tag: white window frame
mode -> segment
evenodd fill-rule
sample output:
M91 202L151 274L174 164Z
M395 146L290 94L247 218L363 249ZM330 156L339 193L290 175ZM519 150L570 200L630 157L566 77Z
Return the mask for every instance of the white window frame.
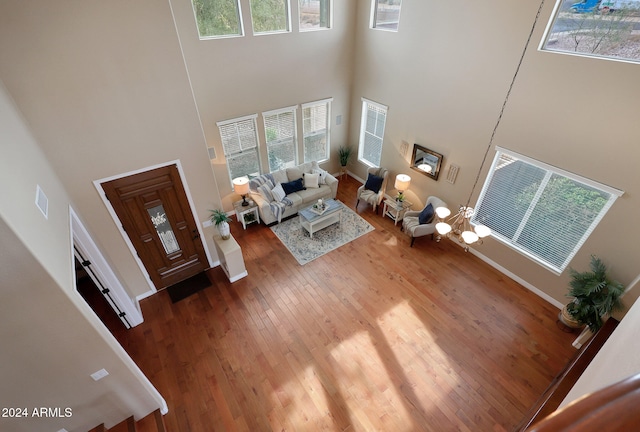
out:
M318 27L304 28L302 27L301 18L302 6L300 3L305 0L298 0L298 16L299 30L300 32L317 31L330 30L333 26L333 0L325 0L328 8L327 15L327 25L323 27L322 26Z
M261 32L256 31L253 16L253 11L251 7L251 2L254 0L249 0L249 4L251 19L253 34L254 36L269 35L275 34L290 33L292 28L291 11L291 7L290 0L282 0L285 2L286 14L286 25L284 30L264 31L259 31Z
M401 3L399 5L398 20L395 24L395 28L387 28L380 25L386 24L390 23L378 23L378 8L379 0L371 0L371 9L370 28L373 29L384 31L394 32L398 32L399 29L400 15L402 7L402 0L397 0Z
M491 236L497 240L555 273L560 274L565 270L570 262L618 197L622 195L624 192L572 173L500 147L496 147L497 152L477 202L476 209L480 209L483 201L486 196L494 174L506 164L499 165L500 159L503 154L541 170L545 171L545 176L541 181L538 190L529 206L528 210L523 215L518 228L511 238L505 236L493 230ZM608 200L590 224L580 239L574 245L572 251L568 253L561 265L556 265L516 243L520 234L527 223L547 185L552 175L560 176L592 188L609 195ZM476 211L471 220L473 224L483 223L484 221L476 219L480 212Z
M258 173L249 173L243 174L248 176L251 174L261 174L261 164L259 147L260 147L258 134L257 131L257 114L253 114L251 115L218 122L217 123L221 139L224 154L227 161L226 165L231 186L233 178L238 177L238 174L234 177L231 172L228 159L238 157L243 154L251 154L255 153L258 163ZM255 146L250 142L243 142L239 133L237 135L239 146L239 150L230 149L227 145L222 131L223 127L228 126L233 124L238 130L238 125L242 123L247 124L248 121L252 122L254 137Z
M276 171L281 169L284 167L271 167L271 159L269 156L270 151L276 146L281 146L291 144L294 152L291 160L287 161L286 167L297 165L298 161L297 120L296 113L297 109L297 105L294 106L268 111L262 113L268 162L270 172ZM293 136L291 137L282 137L280 134L280 130L284 125L280 124L280 120L279 115L290 113L292 114L292 122ZM278 129L276 139L270 141L267 124L267 118L277 116L278 118Z
M384 105L374 102L365 98L361 98L362 104L361 124L358 151L358 160L366 165L370 167L375 167L380 165L382 155L382 151L384 143L384 130L386 126L386 120L388 116L388 107ZM367 125L369 106L375 109L384 111L384 122L381 133L379 136L374 133L367 132ZM380 151L378 164L374 161L370 161L364 158L365 150L365 146L369 140L366 139L368 136L380 141ZM377 118L376 123L374 130L377 130Z
M315 138L321 135L325 136L325 156L316 162L323 162L329 160L330 155L331 135L331 104L334 98L329 98L323 100L306 103L301 105L302 111L301 115L302 119L303 139L302 137L303 153L303 163L309 162L312 160L307 160L306 144L307 138ZM325 129L315 128L312 126L312 130L307 131L305 127L305 109L325 105L326 105ZM314 125L320 122L311 121L312 125Z
M222 39L227 38L243 37L245 34L244 25L242 15L242 10L240 0L231 0L236 3L236 7L239 30L239 33L235 34L211 35L204 36L200 35L200 29L198 25L198 18L196 10L195 5L192 0L191 0L197 32L200 40Z
M640 59L611 55L593 53L582 51L572 51L568 49L560 49L550 46L549 40L553 40L556 44L560 38L560 42L563 35L570 35L572 30L552 33L556 22L561 13L566 13L561 8L564 0L557 0L541 41L538 48L541 51L551 53L568 55L605 60L617 61L636 64L640 63ZM624 2L604 0L595 6L596 10L590 13L572 13L571 18L575 20L582 19L585 24L591 21L591 25L580 30L576 28L575 35L578 36L580 31L584 32L585 28L594 28L592 21L596 20L599 24L604 24L605 33L614 27L606 27L607 19L615 23L625 22L632 25L636 18L632 15L628 16L621 15L622 8L616 9L616 13L603 13L601 8L609 8L614 9L615 5ZM626 42L634 36L631 32L628 39L621 40L614 37L611 39L615 45ZM638 11L638 7L635 7L631 10ZM629 5L635 5L635 2L629 2ZM554 35L559 35L559 38L553 38ZM574 3L579 6L579 1ZM602 32L597 36L602 36ZM626 17L630 20L625 21ZM583 41L588 40L585 37ZM615 34L615 30L611 33Z

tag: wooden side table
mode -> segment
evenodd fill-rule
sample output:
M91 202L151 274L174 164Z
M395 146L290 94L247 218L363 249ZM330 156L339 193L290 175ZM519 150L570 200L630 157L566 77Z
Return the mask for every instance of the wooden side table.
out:
M406 201L399 202L392 198L386 198L384 201L383 215L390 217L394 221L394 225L397 225L397 222L402 220L405 214L411 207L413 203Z
M242 223L244 229L246 230L247 225L255 222L260 223L259 214L258 208L254 201L249 201L249 205L245 206L242 206L242 200L240 201L234 202L234 207L237 219L237 221Z

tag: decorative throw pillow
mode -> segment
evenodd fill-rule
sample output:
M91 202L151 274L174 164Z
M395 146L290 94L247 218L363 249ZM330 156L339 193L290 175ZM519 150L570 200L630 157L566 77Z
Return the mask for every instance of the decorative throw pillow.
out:
M418 217L418 220L420 224L428 224L432 222L434 218L434 209L431 203L430 203L421 211Z
M304 186L308 188L318 188L319 186L319 174L315 173L304 173L303 176L304 182Z
M326 179L327 171L324 170L320 168L314 168L311 173L318 174L318 184L321 185L326 184Z
M284 183L289 181L289 179L287 176L286 169L280 169L282 170L275 171L271 173L274 179L274 185L278 183Z
M292 194L291 193L306 189L303 184L303 180L304 179L300 178L299 179L285 183L281 184L283 189L286 194L287 195Z
M286 171L289 182L302 178L303 174L303 172L300 168L296 167L292 167L290 168L286 168Z
M275 201L280 202L283 200L286 195L281 183L279 183L271 190L271 194L272 194Z
M365 184L365 189L372 191L375 193L378 193L382 185L384 178L373 174L369 173L367 180Z
M261 196L268 202L270 202L274 200L274 198L271 192L272 188L266 183L257 188L258 191Z

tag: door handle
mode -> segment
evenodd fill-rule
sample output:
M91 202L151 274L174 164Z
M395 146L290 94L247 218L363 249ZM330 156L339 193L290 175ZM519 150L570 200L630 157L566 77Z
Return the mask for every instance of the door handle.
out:
M195 240L199 238L200 238L200 234L198 233L197 229L193 229L195 230L192 230L192 232L194 235L195 236L191 238L194 240Z

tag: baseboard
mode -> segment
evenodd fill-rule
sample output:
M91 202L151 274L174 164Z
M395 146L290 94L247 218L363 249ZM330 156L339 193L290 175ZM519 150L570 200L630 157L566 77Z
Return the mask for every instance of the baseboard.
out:
M513 273L476 250L469 247L469 252L473 254L489 265L491 266L506 276L523 286L559 309L563 309L564 304L555 299L533 285ZM463 247L460 243L459 246Z

